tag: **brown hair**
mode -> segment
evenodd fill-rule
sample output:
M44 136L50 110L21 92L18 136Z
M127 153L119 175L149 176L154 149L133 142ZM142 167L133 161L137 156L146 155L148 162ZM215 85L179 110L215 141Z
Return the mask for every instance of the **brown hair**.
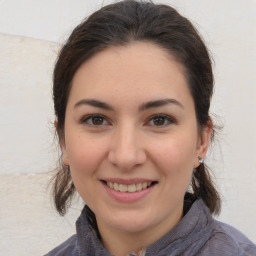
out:
M189 88L195 104L196 117L199 127L207 126L211 120L209 114L210 101L212 96L214 83L211 60L207 49L198 32L188 19L182 16L172 7L165 5L159 5L149 2L130 0L125 0L117 3L108 5L97 11L75 28L61 50L55 66L53 80L53 94L55 114L58 121L58 135L60 140L63 138L66 106L69 95L72 80L75 73L82 63L86 61L96 53L108 47L119 45L126 45L135 41L144 41L151 42L165 49L173 56L184 66ZM220 198L218 193L214 186L210 175L205 165L202 163L194 172L192 179L192 187L194 196L203 200L212 213L218 213L220 209ZM57 211L62 215L64 215L75 190L68 167L61 164L54 178L53 191L54 200Z

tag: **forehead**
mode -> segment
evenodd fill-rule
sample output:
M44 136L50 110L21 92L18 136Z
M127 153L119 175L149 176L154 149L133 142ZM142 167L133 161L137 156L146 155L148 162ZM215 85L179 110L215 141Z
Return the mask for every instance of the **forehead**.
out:
M154 98L162 98L168 96L173 97L180 101L187 101L191 97L185 76L185 72L183 67L167 50L163 49L158 46L151 43L141 42L137 42L124 46L114 46L106 49L98 53L82 64L75 74L73 78L71 90L69 97L71 101L84 97L89 98L97 98L105 101L109 100L113 101L116 98L124 102L130 99L134 102L144 100L151 100Z

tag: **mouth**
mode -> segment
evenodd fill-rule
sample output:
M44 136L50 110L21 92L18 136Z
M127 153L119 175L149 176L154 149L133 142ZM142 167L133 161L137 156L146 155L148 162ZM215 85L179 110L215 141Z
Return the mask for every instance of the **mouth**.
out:
M128 184L123 184L115 182L105 181L106 180L102 180L100 181L109 187L109 188L122 193L133 193L147 189L157 184L159 182L155 181L149 182L137 183L126 185Z

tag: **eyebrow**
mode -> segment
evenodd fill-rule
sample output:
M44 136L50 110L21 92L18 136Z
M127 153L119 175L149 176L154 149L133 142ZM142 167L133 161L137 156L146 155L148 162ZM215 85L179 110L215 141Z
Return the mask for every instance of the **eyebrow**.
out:
M184 106L178 101L174 99L159 99L161 100L156 100L147 102L142 104L139 108L140 111L145 111L145 110L153 108L158 107L164 106L170 104L174 104L182 108L184 108Z
M164 106L169 104L173 104L178 106L182 108L184 108L184 106L178 101L174 99L159 99L161 100L156 100L147 102L140 105L139 107L139 111L144 111L148 109ZM79 101L74 105L74 108L78 107L82 105L88 105L106 110L108 110L113 111L114 109L112 106L107 103L94 99L83 99Z
M107 110L109 110L113 111L114 108L110 105L104 102L98 100L92 99L83 99L79 101L74 105L74 109L75 108L82 105L88 105L99 108Z

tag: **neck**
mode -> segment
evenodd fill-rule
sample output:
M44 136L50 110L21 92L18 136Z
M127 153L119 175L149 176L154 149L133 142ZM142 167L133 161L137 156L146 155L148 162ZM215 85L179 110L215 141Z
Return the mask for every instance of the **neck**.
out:
M108 251L116 256L126 256L130 254L130 253L134 253L138 256L144 255L143 253L148 245L144 244L143 237L138 233L129 234L122 232L115 231L117 232L115 232L111 232L111 234L108 234L108 236L104 236L104 234L101 234L102 238L102 242L104 246ZM104 240L104 237L108 238Z
M97 223L103 245L108 251L116 256L126 256L130 254L130 253L134 253L138 256L144 256L144 253L147 247L157 241L166 234L177 225L177 223L181 220L183 213L182 207L179 212L174 216L170 216L160 224L159 223L154 226L150 226L148 229L137 232L130 232L119 230L109 226L97 219Z

